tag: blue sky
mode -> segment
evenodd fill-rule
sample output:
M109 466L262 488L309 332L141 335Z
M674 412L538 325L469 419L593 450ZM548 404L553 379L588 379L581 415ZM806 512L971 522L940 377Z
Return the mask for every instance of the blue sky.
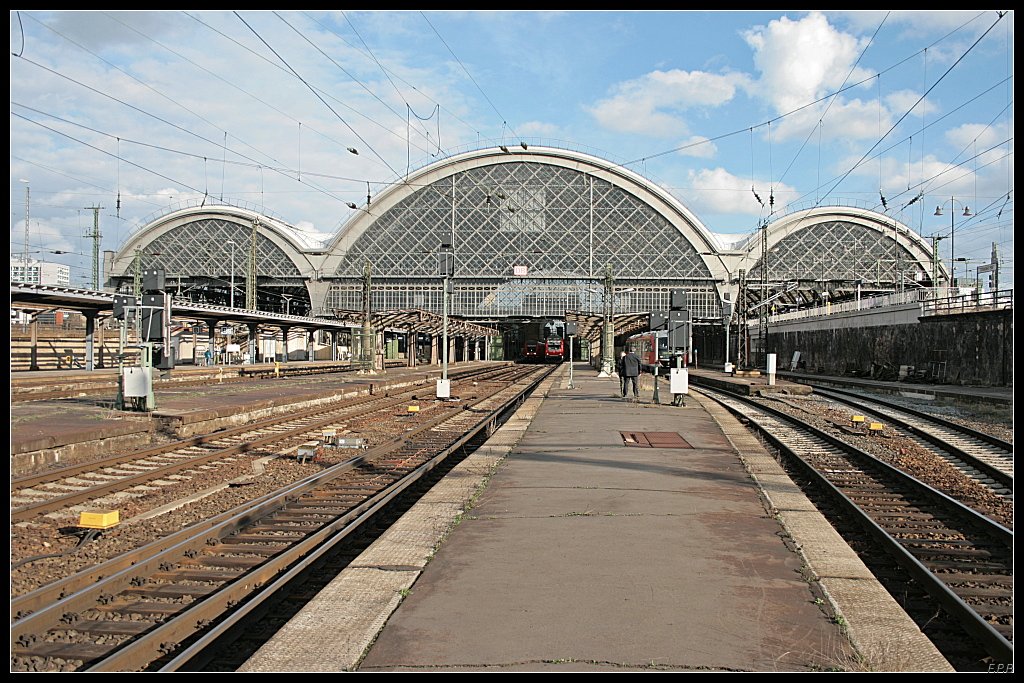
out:
M91 272L91 242L85 239L98 205L104 249L116 249L140 225L181 202L223 197L276 215L314 238L333 234L370 192L414 169L457 151L522 141L582 150L622 165L666 187L726 243L748 235L765 219L817 204L849 203L891 213L924 235L950 235L950 206L955 206L956 254L970 270L989 260L994 242L1000 251L1003 284L1013 283L1013 12L1000 18L996 10L902 12L588 12L248 11L58 12L14 10L10 14L11 252L24 251L26 186L30 193L29 239L32 256L71 264L73 284L85 284ZM948 260L951 239L942 240L939 253Z

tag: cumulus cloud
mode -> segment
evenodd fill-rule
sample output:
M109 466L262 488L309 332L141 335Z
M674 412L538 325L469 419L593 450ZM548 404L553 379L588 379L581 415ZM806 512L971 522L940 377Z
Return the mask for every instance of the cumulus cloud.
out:
M687 197L683 200L700 213L724 213L758 215L767 212L756 199L752 191L750 178L741 178L721 167L697 170L689 172L689 183L693 198ZM769 190L775 194L775 210L781 209L783 197L796 197L796 192L791 186L780 184L771 186L765 181L758 179L753 182L762 200L767 208L769 201Z
M529 121L516 126L517 132L525 136L536 137L549 137L562 134L560 128L555 124L538 121Z
M719 106L731 100L747 77L741 74L715 74L698 71L654 71L638 78L615 85L610 97L600 101L590 109L591 114L603 125L611 130L660 136L673 136L689 130L682 113L693 108Z
M980 153L1004 142L1007 136L1006 126L992 126L980 124L964 124L946 132L945 136L948 142L956 148L961 149L975 150ZM998 151L994 153L998 156L1003 156L1004 151ZM983 160L979 159L979 163L983 163Z
M928 99L921 100L921 95L919 92L910 90L900 90L887 94L884 99L884 104L893 111L901 113L900 115L909 111L913 108L913 116L920 116L934 113L936 109Z
M869 77L871 72L858 68L851 70L863 46L859 39L834 29L823 14L815 12L797 21L783 17L768 24L745 32L744 37L754 52L754 62L761 74L758 85L761 94L774 103L778 111L792 110L842 86L847 80L856 81Z

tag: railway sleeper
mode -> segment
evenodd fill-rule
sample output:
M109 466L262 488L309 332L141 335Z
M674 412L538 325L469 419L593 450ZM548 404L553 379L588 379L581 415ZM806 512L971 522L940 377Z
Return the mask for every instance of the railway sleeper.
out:
M154 616L162 618L176 614L189 607L191 603L180 602L138 601L124 604L98 605L94 608L98 611L124 615L136 614L146 616Z
M23 657L38 657L86 662L105 656L110 650L109 646L105 646L86 643L41 642L27 647L18 647L14 649L13 655Z
M139 596L144 597L178 599L187 597L192 598L205 596L216 590L216 586L191 584L175 584L157 585L133 588L128 588L122 591L121 595Z
M993 557L993 553L988 550L977 548L918 548L912 547L907 549L917 558L942 558L947 557L978 558L989 559Z
M157 622L141 620L119 620L113 621L83 620L75 623L71 628L77 631L98 635L140 635L154 626Z
M1001 600L1012 598L1012 588L995 588L976 586L958 586L953 589L956 594L962 598L985 598Z
M214 551L207 555L207 558L211 556L223 558L228 557L242 557L251 556L270 557L278 554L289 547L289 544L283 543L263 543L262 545L238 544L231 544L223 548L223 550Z
M150 578L157 581L175 581L179 580L186 581L222 583L236 578L244 573L243 571L233 571L229 568L215 569L202 569L187 568L174 571L159 571Z
M1013 582L1013 576L1002 574L977 574L961 572L944 572L936 575L940 578L947 584L952 585L964 583L997 583L1006 584L1012 586Z
M227 545L254 543L285 542L293 542L301 540L309 534L303 533L273 533L269 530L265 533L254 533L238 534L221 538L219 543Z

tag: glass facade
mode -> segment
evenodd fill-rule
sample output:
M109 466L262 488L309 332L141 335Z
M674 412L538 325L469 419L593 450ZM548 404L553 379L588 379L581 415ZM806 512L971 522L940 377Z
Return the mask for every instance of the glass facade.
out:
M500 155L484 150L439 162L390 187L342 228L330 247L296 240L294 227L270 221L260 224L255 250L257 309L319 315L365 310L365 272L372 273L369 306L373 312L419 310L442 313L438 252L441 244L451 244L455 253L450 314L477 320L561 317L567 312L604 315L609 308L616 314L668 311L671 291L684 290L692 320L721 321L721 294L757 315L757 303L770 296L779 308L849 295L849 283L885 291L931 279L931 251L920 236L899 225L889 217L867 210L829 207L777 217L768 228L769 249L766 287L762 286L760 233L733 249L716 254L715 240L687 209L644 179L623 170L604 168L602 160L561 150ZM257 215L219 205L164 231L159 219L148 226L156 236L142 241L142 268L163 268L179 295L223 305L231 301L230 279L235 281L234 302L242 306ZM131 251L119 254L120 271L111 275L123 287L131 287L134 269ZM604 300L609 287L615 288L614 302Z
M768 250L768 280L774 281L804 280L854 281L859 279L876 284L886 283L891 284L899 279L896 272L922 280L926 274L912 253L901 245L897 246L893 237L862 225L843 221L832 221L815 223L782 239ZM759 257L748 277L754 280L761 280L762 261Z
M440 312L440 282L437 275L437 249L442 242L455 245L454 292L451 313L465 316L561 316L567 311L603 311L603 279L609 266L618 288L634 291L619 294L614 304L616 312L638 312L667 308L670 289L688 289L697 316L716 315L718 305L706 266L688 240L657 210L619 186L580 171L536 162L508 162L462 171L420 189L388 209L356 241L340 261L327 296L326 309L358 310L362 304L361 276L367 262L382 276L373 278L373 309L422 308Z

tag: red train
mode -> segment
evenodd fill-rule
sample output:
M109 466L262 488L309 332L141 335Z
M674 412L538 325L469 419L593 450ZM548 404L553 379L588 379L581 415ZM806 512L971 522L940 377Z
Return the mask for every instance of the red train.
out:
M565 350L565 340L557 337L552 337L539 341L527 341L524 347L523 356L524 362L543 363L559 363L564 360Z
M565 339L558 337L550 337L542 343L544 348L543 355L543 362L559 363L564 360L565 352ZM538 347L538 355L541 353Z
M644 366L651 366L657 364L667 368L677 366L676 354L671 351L668 346L668 331L649 331L644 333L631 336L626 341L626 350L631 350L638 356ZM688 364L688 352L681 350L683 367Z
M523 358L524 362L538 362L538 342L530 340L525 343L523 353Z

